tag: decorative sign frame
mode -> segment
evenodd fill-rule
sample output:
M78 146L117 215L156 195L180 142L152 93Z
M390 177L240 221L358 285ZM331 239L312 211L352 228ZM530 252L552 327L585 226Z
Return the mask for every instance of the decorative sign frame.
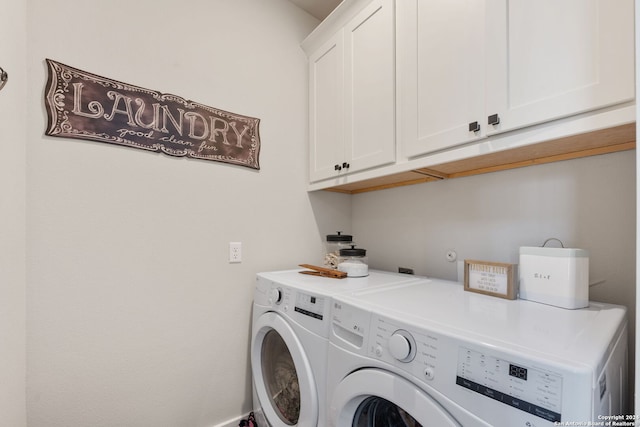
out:
M512 264L471 260L464 260L464 290L507 299L513 300L517 298L516 265Z
M174 95L161 93L103 77L46 59L49 74L45 92L45 100L48 118L46 135L97 141L163 153L168 155L229 163L260 170L259 161L260 144L259 129L259 119L232 113L193 102Z

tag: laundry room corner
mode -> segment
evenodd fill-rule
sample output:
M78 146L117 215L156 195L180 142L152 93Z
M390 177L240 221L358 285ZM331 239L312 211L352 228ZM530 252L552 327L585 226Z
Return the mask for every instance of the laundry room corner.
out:
M309 192L308 197L310 202L318 232L322 238L321 243L322 251L326 251L326 236L338 233L348 234L353 230L352 217L352 211L353 199L351 195L334 192L329 192L321 191L319 192ZM324 263L324 257L312 260L307 260L313 264Z

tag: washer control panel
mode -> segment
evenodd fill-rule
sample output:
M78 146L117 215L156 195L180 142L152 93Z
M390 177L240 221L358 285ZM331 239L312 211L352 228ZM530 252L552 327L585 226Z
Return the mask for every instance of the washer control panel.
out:
M291 320L294 324L302 327L320 336L328 338L330 325L329 321L330 301L329 297L297 289L262 277L258 277L254 297L254 306L259 307L260 310L267 310L275 312Z
M295 301L294 310L299 313L316 319L323 320L325 311L325 298L301 292L297 292Z

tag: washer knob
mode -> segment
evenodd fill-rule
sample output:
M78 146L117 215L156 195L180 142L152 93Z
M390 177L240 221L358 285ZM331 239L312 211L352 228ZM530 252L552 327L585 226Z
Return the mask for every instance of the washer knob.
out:
M282 299L282 293L281 289L277 288L273 288L271 292L271 299L272 303L279 304L281 303Z
M409 361L414 353L412 346L412 341L411 337L407 332L403 331L398 331L393 333L389 340L389 350L392 356L397 359L401 361Z

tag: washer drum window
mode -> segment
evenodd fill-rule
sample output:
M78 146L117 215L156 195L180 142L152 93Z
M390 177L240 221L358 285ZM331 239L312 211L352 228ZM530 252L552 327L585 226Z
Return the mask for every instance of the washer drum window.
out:
M289 425L293 425L297 424L299 418L301 401L298 377L293 359L285 343L280 335L275 331L271 329L264 337L262 348L262 370L271 402L276 412L280 417L282 421Z

